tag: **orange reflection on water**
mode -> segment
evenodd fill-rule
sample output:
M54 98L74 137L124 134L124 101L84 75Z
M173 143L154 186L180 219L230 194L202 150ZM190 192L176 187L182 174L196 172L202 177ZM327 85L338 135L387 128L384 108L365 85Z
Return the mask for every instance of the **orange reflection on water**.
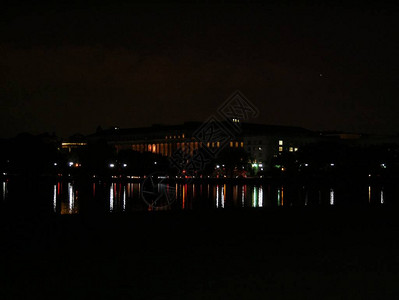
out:
M185 208L186 194L187 190L186 192L186 186L188 185L184 184L182 188L183 189L182 196L182 206L183 210Z

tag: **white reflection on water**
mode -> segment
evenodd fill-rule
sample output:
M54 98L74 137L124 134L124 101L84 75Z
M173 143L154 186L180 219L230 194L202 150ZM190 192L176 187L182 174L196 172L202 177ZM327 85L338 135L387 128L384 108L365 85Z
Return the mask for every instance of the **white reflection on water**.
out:
M258 205L258 194L257 187L253 187L252 205L252 207L257 207Z
M126 188L124 185L123 189L122 200L122 210L125 211L126 209Z
M241 206L244 207L245 197L246 186L245 184L242 188L242 195L241 195L242 197L241 202Z
M277 191L277 205L280 206L281 206L281 192L280 187Z
M69 213L73 213L73 211L75 199L73 191L73 187L71 183L68 183L68 192L69 198L68 196L69 206Z
M216 206L218 209L219 205L219 185L217 185L216 188Z
M330 189L330 205L334 205L334 190L332 189Z
M57 200L57 186L58 185L54 184L53 191L54 192L53 195L53 211L56 212Z
M384 193L383 189L381 189L380 196L380 203L383 204L384 204Z
M220 190L219 185L217 185L216 188L216 207L219 208L219 207L224 208L225 197L225 193L226 185L224 185Z
M110 187L110 202L109 207L111 208L109 208L111 212L114 210L114 184L111 184Z
M254 186L253 188L252 203L252 207L263 207L263 187L261 186L258 187Z
M4 202L6 200L7 192L7 182L5 181L3 181L2 186L2 193L3 197L2 198Z

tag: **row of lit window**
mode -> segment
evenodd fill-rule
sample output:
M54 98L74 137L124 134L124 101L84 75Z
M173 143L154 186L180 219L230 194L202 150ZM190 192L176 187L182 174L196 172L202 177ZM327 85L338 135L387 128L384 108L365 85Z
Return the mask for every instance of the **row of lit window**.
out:
M62 144L62 148L66 148L76 146L85 146L88 144L83 142L81 143L75 143L63 142Z
M236 148L241 147L241 149L244 145L243 142L237 142L237 141L235 142L231 141L230 143L230 147L234 147Z
M172 139L181 138L185 138L185 134L184 133L181 135L179 135L175 136L177 135L171 136L173 135L167 136L165 136L165 139L169 139L167 138L171 139L174 138Z
M132 150L137 151L146 151L160 154L165 155L171 154L172 150L176 148L185 150L185 147L191 151L200 147L202 147L202 143L196 142L188 142L186 143L172 143L150 144L136 144L132 145ZM220 142L209 142L205 145L210 148L220 147ZM230 147L243 147L243 142L230 142Z
M298 148L296 147L289 147L289 152L294 152L298 151ZM279 152L282 152L283 151L283 147L281 146L279 146Z

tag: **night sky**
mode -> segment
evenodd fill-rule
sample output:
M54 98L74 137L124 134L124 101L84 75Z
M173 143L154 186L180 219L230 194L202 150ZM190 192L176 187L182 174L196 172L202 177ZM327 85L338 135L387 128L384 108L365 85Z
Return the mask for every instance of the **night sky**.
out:
M0 136L9 137L25 131L33 133L52 132L65 137L79 132L85 134L94 132L98 126L140 127L154 124L177 124L186 121L202 121L215 112L220 104L233 92L238 89L259 108L260 116L254 122L279 125L294 125L316 130L339 130L372 133L399 133L398 50L398 7L379 3L361 6L325 4L314 6L288 4L266 5L249 2L228 5L170 4L127 4L123 2L82 6L67 2L55 5L33 4L27 1L1 7L0 16Z

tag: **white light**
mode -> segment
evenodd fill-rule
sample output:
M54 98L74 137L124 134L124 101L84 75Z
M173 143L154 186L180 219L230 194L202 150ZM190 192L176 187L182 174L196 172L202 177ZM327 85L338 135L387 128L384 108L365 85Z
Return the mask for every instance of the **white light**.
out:
M109 165L110 168L114 168L116 166L112 163L110 164Z
M3 190L2 188L3 196L3 202L6 198L7 192L7 184L4 180L2 184Z
M155 160L154 164L156 165L157 163Z
M123 167L127 167L127 164L123 164Z
M220 165L216 165L216 168L220 168Z
M73 162L69 162L68 164L70 167L74 165L74 163Z
M241 206L244 207L245 196L244 187L245 186L242 186L241 201Z
M114 209L114 186L115 185L111 184L110 189L110 200L109 205L110 207L109 206L111 213Z
M57 166L57 163L54 163L54 166Z
M335 164L333 163L331 163L330 166L335 166Z
M57 198L56 199L57 193L57 185L54 185L53 190L53 211L56 212Z
M263 189L261 185L259 188L259 194L258 199L259 197L258 203L259 207L263 207Z
M306 168L308 165L307 163L304 164Z
M259 164L259 167L263 167L263 164Z
M330 205L334 205L334 197L335 199L334 194L334 190L332 189L330 189Z
M126 189L124 186L123 191L123 193L122 198L123 196L122 201L122 208L124 212L126 208Z
M71 183L68 183L68 188L69 200L68 198L69 202L69 213L72 214L73 212L74 207L74 203L75 197L74 196L73 187Z

